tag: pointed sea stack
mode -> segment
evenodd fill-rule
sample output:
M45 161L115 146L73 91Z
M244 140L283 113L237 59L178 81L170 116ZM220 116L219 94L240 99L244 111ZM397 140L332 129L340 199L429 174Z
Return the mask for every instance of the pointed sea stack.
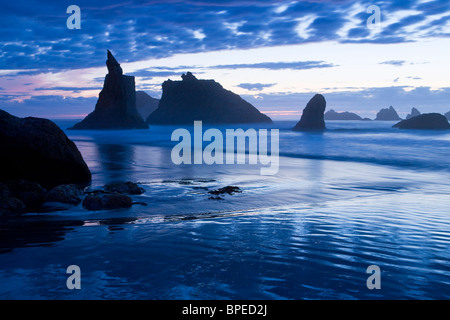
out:
M316 94L308 103L306 107L304 108L303 113L300 120L293 129L295 131L318 131L326 129L324 118L324 114L326 107L326 101L324 97L320 94Z
M395 121L402 120L398 115L395 109L391 106L388 108L382 109L378 112L375 120L382 121Z
M419 110L413 107L411 111L411 113L406 116L406 120L410 119L421 114Z
M121 67L108 49L106 65L108 69L108 73L105 78L104 86L100 94L94 111L88 115L85 119L75 125L72 129L144 129L148 128L136 109L136 102L135 79L133 76L128 76L124 75Z
M429 130L446 130L450 129L450 125L446 117L441 114L437 113L429 113L425 114L422 114L414 117L407 120L402 121L393 126L393 127L401 129L406 129Z
M190 72L182 75L182 81L177 81L167 80L162 84L163 93L158 107L147 119L147 124L168 125L193 124L197 119L205 124L227 124L250 123L272 123L271 119L267 116L263 114L251 104L244 100L238 95L225 89L218 83L213 80L199 80Z

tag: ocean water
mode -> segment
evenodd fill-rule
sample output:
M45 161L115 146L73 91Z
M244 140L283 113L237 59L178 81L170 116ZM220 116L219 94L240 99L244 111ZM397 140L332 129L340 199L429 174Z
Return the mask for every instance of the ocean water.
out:
M173 165L171 158L173 143L169 138L175 127L152 126L149 130L107 131L65 131L76 144L93 173L92 190L112 181L138 181L146 192L133 198L137 203L131 209L91 212L83 209L81 205L70 210L43 214L30 214L0 223L0 298L5 299L450 299L450 132L406 131L391 128L392 122L330 121L324 133L303 133L290 131L296 122L276 122L269 128L279 128L279 171L275 176L260 175L260 165ZM81 269L81 290L68 290L66 268L75 264ZM224 196L224 200L211 200L207 191L230 185L241 187L242 193ZM381 289L368 290L366 268L374 264L380 267ZM75 121L60 120L56 123L65 130Z

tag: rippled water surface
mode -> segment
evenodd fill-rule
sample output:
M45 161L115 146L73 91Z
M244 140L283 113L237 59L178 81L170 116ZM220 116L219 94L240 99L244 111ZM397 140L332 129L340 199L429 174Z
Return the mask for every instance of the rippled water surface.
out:
M322 134L291 132L292 123L275 123L274 127L280 128L280 169L276 176L261 176L259 165L174 165L170 159L172 127L153 127L149 130L125 131L69 131L68 135L77 144L93 174L92 189L115 180L128 180L141 183L146 192L134 200L148 205L137 204L127 210L89 212L79 206L70 210L46 214L29 214L0 224L0 297L16 299L315 299L450 299L450 133L399 131L386 122L335 122L327 123L328 131ZM66 286L66 267L77 264L81 269L82 290L69 291ZM381 290L369 290L366 285L368 265L378 265L381 270ZM240 186L242 193L224 196L225 200L210 200L208 191L229 185ZM59 125L66 129L72 122L60 121Z

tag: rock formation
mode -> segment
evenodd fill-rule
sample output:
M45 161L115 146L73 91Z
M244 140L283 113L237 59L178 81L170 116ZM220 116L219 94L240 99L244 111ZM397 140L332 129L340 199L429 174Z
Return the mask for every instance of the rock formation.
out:
M354 113L348 112L337 112L332 109L331 109L324 114L324 119L327 120L362 120L362 118L358 115Z
M411 113L406 116L406 120L407 120L414 117L419 115L421 114L419 110L413 107L411 111Z
M450 111L446 113L445 112L445 117L448 118L446 119L450 121Z
M213 80L198 80L192 73L188 72L182 75L182 81L174 81L168 80L164 82L162 86L163 92L158 108L148 117L147 123L151 124L166 125L193 124L194 121L201 120L205 124L226 124L249 123L271 123L271 119L237 95L230 91L226 90L218 83Z
M158 105L160 100L152 97L147 94L146 92L142 91L137 91L136 94L136 108L139 114L141 115L142 119L146 120L150 114L158 108Z
M72 129L141 129L148 128L136 109L136 101L135 80L133 76L128 76L124 75L121 67L108 49L106 65L108 69L108 73L105 78L104 86L100 94L94 111L88 115L85 119L75 125Z
M308 131L325 130L326 128L324 118L324 114L326 107L326 101L324 97L320 94L316 94L308 103L306 107L304 108L303 113L300 120L293 129L295 131Z
M432 130L441 130L450 129L450 125L446 117L441 114L437 113L430 113L426 114L422 114L418 116L400 122L393 126L400 129L411 129Z
M382 109L378 112L375 120L386 121L391 121L402 120L398 115L395 109L391 106L389 108L383 109Z
M49 120L31 117L25 118L15 117L0 109L0 147L2 151L2 165L0 169L0 181L13 180L26 180L38 183L46 188L62 184L79 183L88 183L91 179L91 174L79 151L76 146L57 125Z

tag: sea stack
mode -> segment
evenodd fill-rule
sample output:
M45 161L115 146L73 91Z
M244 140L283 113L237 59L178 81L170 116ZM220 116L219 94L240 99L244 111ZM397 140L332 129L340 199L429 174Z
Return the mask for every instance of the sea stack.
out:
M57 125L50 120L30 117L24 118L15 117L0 109L0 145L2 152L2 165L0 169L0 181L17 180L26 180L38 183L46 188L51 188L58 185L76 183L83 184L91 182L91 174L89 169L76 146Z
M193 124L193 122L198 120L206 124L227 124L250 123L271 123L271 119L262 113L252 105L243 99L238 95L225 89L218 83L213 80L199 80L190 72L182 75L182 81L177 81L167 80L162 85L163 93L158 107L147 119L147 124L168 125L172 125Z
M327 120L362 120L362 118L358 115L354 113L348 112L337 112L332 109L331 109L324 114L324 119Z
M449 120L450 122L450 111L444 114L448 121Z
M441 114L437 113L430 113L426 114L422 114L418 116L400 122L393 126L400 129L408 129L429 130L445 130L450 129L450 125L446 117Z
M411 113L406 116L406 120L410 119L421 114L419 110L413 107L411 111Z
M378 112L375 120L382 121L395 121L402 120L398 115L398 114L395 109L391 106L388 108L382 109Z
M326 107L326 101L324 97L320 94L316 94L308 103L306 107L304 108L303 113L300 120L293 129L295 131L318 131L326 129L324 118L324 114Z
M136 94L136 108L139 114L140 114L144 121L147 119L150 114L158 108L159 100L159 99L154 98L147 94L146 92L142 91L137 91Z
M95 110L91 113L83 120L70 129L144 129L148 128L136 109L136 102L135 79L133 76L128 76L124 75L121 67L109 50L107 50L107 59L106 64L108 69L108 73L105 78L103 88L99 95Z

